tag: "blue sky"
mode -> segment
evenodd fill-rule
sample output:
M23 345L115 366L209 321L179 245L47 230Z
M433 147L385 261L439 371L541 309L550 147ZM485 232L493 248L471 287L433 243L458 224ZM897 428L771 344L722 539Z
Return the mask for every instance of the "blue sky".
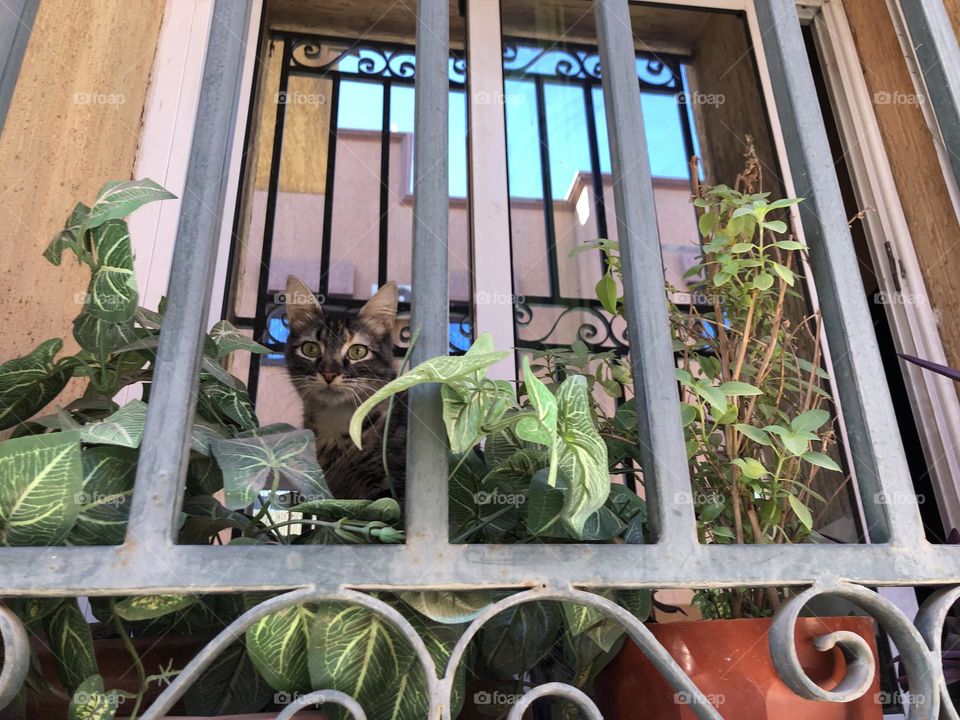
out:
M581 86L546 82L545 99L552 193L556 200L564 197L576 172L590 171L585 102ZM512 197L542 198L542 175L538 142L534 82L530 80L506 80L505 87L510 188ZM643 93L641 97L653 176L683 179L687 177L687 161L677 100L674 96ZM341 128L381 130L384 88L380 83L345 80L341 84L338 123ZM452 91L450 96L450 195L464 198L467 192L466 107L464 92ZM408 86L392 86L390 124L393 132L412 132L414 116L414 89ZM602 172L611 172L602 91L595 87L592 92L599 141Z

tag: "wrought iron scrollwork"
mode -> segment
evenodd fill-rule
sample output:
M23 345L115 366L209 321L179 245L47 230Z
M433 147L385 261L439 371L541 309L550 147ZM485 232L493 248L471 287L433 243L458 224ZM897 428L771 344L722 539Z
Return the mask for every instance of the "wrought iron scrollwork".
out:
M579 323L575 332L575 338L595 349L614 349L626 352L629 348L625 333L625 325L615 323L612 317L595 305L576 305L563 308L546 332L538 332L535 337L524 332L532 327L534 319L534 308L539 304L525 301L514 304L514 316L519 342L525 347L549 347L569 344L569 338L565 333L561 343L553 336L565 318L579 316ZM558 305L542 305L545 310L558 310Z

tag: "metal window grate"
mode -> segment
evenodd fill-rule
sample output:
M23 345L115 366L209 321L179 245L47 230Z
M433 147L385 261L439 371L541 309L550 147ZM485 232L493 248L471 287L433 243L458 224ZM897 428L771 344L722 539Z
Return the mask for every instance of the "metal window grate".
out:
M646 349L634 362L646 483L656 535L649 545L449 545L447 538L447 457L437 389L419 388L411 396L407 543L402 546L176 546L174 540L199 370L201 329L206 318L241 74L242 46L253 0L216 0L163 330L126 542L118 547L17 548L0 550L6 596L294 589L263 603L239 618L196 657L143 717L160 719L198 674L252 622L283 607L308 600L337 599L369 607L397 627L412 644L425 668L433 718L447 717L453 672L472 636L484 622L507 606L550 598L585 603L618 620L675 687L692 698L698 718L720 717L645 627L624 610L585 589L600 587L811 586L781 607L770 643L783 678L807 698L840 700L850 697L858 670L833 694L817 688L801 672L793 646L793 624L804 603L818 594L836 594L859 604L885 627L911 670L915 718L937 718L941 671L936 650L943 615L960 590L941 592L918 623L926 639L896 608L863 586L960 583L960 548L926 544L916 504L883 505L881 498L911 496L910 480L864 299L853 290L856 262L792 0L754 0L780 116L799 193L810 198L801 214L812 257L841 399L851 434L858 476L877 544L838 546L727 546L698 544L676 394L666 312L659 294L663 279L627 0L598 0L595 4L616 194L616 215L622 244L630 336ZM448 3L444 0L419 0L416 134L434 141L416 143L413 326L422 329L413 362L448 351L448 306L431 298L447 296L447 217ZM412 588L439 589L506 587L524 590L494 605L475 620L457 646L444 676L438 677L422 640L398 612L360 590ZM0 699L10 700L25 672L23 628L9 611L0 611L5 653ZM551 683L528 693L514 712L544 693L566 696L595 714L591 702L569 687ZM956 78L956 52L938 58ZM940 0L909 0L930 8Z

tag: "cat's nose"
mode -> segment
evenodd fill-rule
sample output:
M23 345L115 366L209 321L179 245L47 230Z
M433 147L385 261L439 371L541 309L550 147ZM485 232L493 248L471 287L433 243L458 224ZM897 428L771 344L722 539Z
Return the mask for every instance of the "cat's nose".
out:
M338 373L332 372L320 372L321 376L325 379L328 384L331 384L338 375Z

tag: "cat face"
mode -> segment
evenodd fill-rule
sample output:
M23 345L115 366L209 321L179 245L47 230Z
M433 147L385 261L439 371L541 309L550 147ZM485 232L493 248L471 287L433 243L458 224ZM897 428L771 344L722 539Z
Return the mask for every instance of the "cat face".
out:
M286 310L290 332L286 348L287 367L292 382L305 403L316 405L358 405L394 377L392 332L394 327L397 305L397 292L395 283L387 283L367 302L356 316L345 313L325 313L310 290L299 279L290 276L286 288Z

